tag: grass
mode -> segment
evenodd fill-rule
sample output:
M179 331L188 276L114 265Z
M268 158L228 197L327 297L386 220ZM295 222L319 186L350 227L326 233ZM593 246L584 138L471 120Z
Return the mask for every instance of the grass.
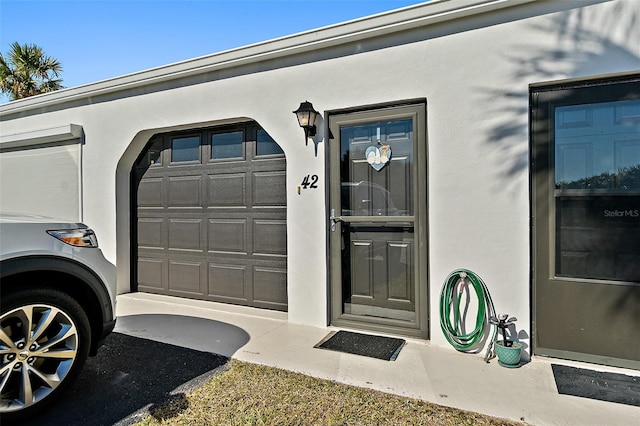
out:
M140 422L137 426L160 425L516 425L520 423L438 405L418 400L315 378L275 368L231 360L228 369L189 395L183 395L164 406L151 408L150 415Z

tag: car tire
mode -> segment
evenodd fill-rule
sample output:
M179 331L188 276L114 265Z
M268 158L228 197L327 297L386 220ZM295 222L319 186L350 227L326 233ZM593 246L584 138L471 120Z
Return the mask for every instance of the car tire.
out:
M78 302L67 294L57 290L48 288L33 288L3 295L0 310L0 417L3 422L12 422L33 414L52 402L68 384L76 378L88 356L90 343L90 327L87 315Z

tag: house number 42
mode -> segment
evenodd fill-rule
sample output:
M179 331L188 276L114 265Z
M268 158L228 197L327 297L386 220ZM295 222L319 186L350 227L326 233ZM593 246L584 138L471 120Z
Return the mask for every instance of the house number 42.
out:
M318 175L313 174L315 175L305 175L301 183L298 187L298 194L300 194L302 188L303 189L317 189L318 187L317 183L319 179Z

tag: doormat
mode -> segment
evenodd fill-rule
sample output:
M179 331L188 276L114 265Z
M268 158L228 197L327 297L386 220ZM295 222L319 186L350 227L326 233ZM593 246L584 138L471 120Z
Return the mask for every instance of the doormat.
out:
M328 335L314 347L364 356L391 361L395 360L406 341L401 339L342 331L337 332L333 332Z
M614 373L596 371L560 365L552 364L552 368L558 391L561 394L569 395L629 405L640 407L640 377L637 377Z

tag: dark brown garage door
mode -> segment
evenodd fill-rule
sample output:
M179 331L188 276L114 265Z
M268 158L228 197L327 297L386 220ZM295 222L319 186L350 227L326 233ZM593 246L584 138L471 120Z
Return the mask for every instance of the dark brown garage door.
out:
M134 166L133 175L136 219L134 225L136 264L135 276L138 291L223 302L287 311L287 283L285 157L277 143L254 122L242 125L160 135L153 138Z

